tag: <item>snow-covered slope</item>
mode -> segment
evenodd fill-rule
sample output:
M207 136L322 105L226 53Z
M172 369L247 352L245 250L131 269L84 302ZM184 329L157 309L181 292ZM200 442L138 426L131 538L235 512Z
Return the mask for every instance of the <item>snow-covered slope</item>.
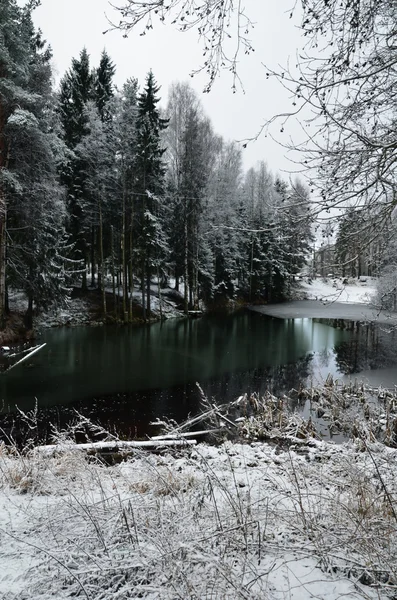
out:
M367 277L360 280L349 280L349 284L344 284L341 279L316 279L309 283L305 281L301 285L307 299L318 300L325 300L331 302L363 303L367 304L371 303L373 297L376 291L376 279Z

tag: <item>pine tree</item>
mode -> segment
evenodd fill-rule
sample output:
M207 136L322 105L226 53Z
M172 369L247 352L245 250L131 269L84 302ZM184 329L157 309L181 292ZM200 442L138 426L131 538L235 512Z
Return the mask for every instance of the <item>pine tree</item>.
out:
M145 318L150 316L151 278L160 255L165 249L160 242L164 237L159 234L160 220L162 209L162 198L164 191L164 185L165 167L163 161L164 149L161 144L161 132L168 126L168 119L161 118L157 105L159 101L158 93L160 88L156 84L152 70L147 75L145 88L138 98L137 138L137 176L136 193L139 199L140 209L137 215L138 227L138 240L141 268L142 301ZM155 243L152 226L153 218L157 219L156 238L159 242ZM146 304L145 301L145 286L146 288Z
M93 97L102 121L108 120L111 118L111 114L108 109L108 103L114 95L113 79L115 72L115 66L106 51L104 49L101 56L99 67L95 71L93 77Z
M92 230L96 235L97 257L93 254L91 260L93 268L97 258L98 264L98 287L102 293L102 303L103 313L106 318L107 311L106 302L105 277L106 273L105 262L105 225L110 219L110 214L112 199L115 190L116 174L116 158L117 144L111 121L103 121L98 109L93 102L88 102L85 109L88 132L82 139L75 149L76 156L85 164L85 186L88 196L86 203L87 209L86 211L89 219L86 224L91 226ZM93 239L92 248L95 246Z
M89 259L90 241L92 247L92 231L89 225L89 217L87 213L89 202L85 173L87 169L83 156L74 156L73 151L89 131L86 110L87 103L94 97L94 77L90 67L90 62L87 50L83 48L78 59L72 59L72 65L61 81L59 96L59 111L64 132L64 140L72 152L67 163L62 168L62 181L66 186L68 190L69 231L71 242L74 246L74 255L76 260L81 260L84 265L82 285L83 290L86 286L86 267Z
M59 109L64 132L64 139L68 146L72 149L79 143L86 132L86 116L84 112L85 107L88 101L93 99L94 93L93 89L94 83L94 77L91 71L89 56L86 48L83 48L78 59L73 58L71 68L62 79L60 84L59 103Z

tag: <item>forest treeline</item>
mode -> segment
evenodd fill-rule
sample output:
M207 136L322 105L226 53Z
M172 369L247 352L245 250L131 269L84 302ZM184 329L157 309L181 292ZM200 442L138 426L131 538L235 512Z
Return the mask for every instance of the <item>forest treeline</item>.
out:
M217 135L193 88L188 83L172 83L166 106L160 107L160 90L151 71L140 85L133 76L118 90L114 83L115 67L105 50L98 65L92 65L86 48L75 58L56 91L52 87L51 51L32 22L33 1L21 9L15 0L3 0L0 7L0 322L3 327L8 308L8 289L22 290L28 298L27 326L32 324L34 311L66 302L74 285L101 290L103 314L109 313L109 299L113 294L112 311L118 305L118 319L132 320L132 291L140 291L144 319L149 317L153 285L163 286L172 277L174 286L183 293L185 311L198 308L200 299L208 306L220 306L232 299L278 301L288 296L294 276L303 268L312 237L310 192L300 181L288 182L272 175L263 161L244 173L241 147Z

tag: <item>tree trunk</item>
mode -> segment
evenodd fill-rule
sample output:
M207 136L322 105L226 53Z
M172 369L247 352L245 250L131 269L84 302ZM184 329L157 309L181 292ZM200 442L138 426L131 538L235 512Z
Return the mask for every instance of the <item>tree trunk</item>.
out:
M122 211L122 233L121 237L122 259L123 287L123 297L122 301L123 313L123 320L126 321L126 313L127 291L127 276L126 253L126 193L125 186L123 183Z
M198 248L198 244L196 241L196 251L194 281L194 309L197 310L199 309L198 290L198 271L199 257ZM198 237L198 232L197 231L197 235ZM198 240L197 236L196 240Z
M114 249L114 227L112 224L111 229L111 257L112 279L112 286L113 304L113 308L115 315L116 313L116 291L115 270Z
M189 308L188 301L188 281L189 277L188 262L188 227L186 209L186 199L185 201L185 210L184 233L184 311L185 315L188 315Z
M31 291L28 296L28 306L27 311L26 311L24 320L26 329L30 331L33 327L33 295Z
M7 199L4 189L0 186L0 329L5 329L6 323L6 266L7 260L6 256L7 250ZM10 145L6 143L2 134L5 120L4 108L0 98L0 168L8 168L10 153Z
M142 303L143 319L145 322L146 318L146 314L145 293L145 262L143 258L141 268L141 285Z
M102 227L100 223L98 226L98 231L96 237L96 243L98 247L95 254L98 258L97 279L97 289L102 291L102 288L104 284L104 269L98 265L100 261L103 265L103 259L101 259L101 243L103 246L103 231L101 234ZM101 205L99 202L99 215L100 221L102 218L101 209ZM103 254L103 249L102 252Z
M159 306L160 316L161 321L163 318L162 307L161 288L160 277L160 273L159 266L157 266L157 270L158 288Z
M133 218L134 214L133 199L131 199L131 216L130 220L129 243L129 321L132 322L132 315L133 293L133 262L132 264L133 256Z
M5 311L6 315L9 315L10 313L9 304L9 300L8 287L6 283L5 300Z
M95 227L96 226L92 225L91 230L91 287L94 288L95 286L95 270L96 272L95 265Z
M249 297L250 303L252 300L252 286L253 266L253 252L254 242L252 238L251 244L251 248L250 267L250 276L249 293Z
M83 291L87 291L87 258L85 255L84 259L84 263L82 275L82 289Z
M146 311L147 313L147 317L150 321L151 303L151 287L150 289L151 283L151 270L149 264L149 260L147 261L146 276L147 293L146 300L147 307Z
M98 276L100 273L101 279L102 305L104 317L106 318L107 313L106 302L106 286L104 268L104 259L103 236L103 228L102 207L100 198L98 202L99 208L99 239L100 261L100 270L98 270Z

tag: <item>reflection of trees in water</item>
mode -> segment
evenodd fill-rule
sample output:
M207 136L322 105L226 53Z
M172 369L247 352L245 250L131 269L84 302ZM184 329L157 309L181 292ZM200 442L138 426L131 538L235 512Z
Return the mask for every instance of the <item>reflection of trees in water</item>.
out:
M325 348L323 350L317 353L317 360L320 367L324 367L325 368L329 367L330 357L331 359L332 353L329 349Z
M238 373L229 373L224 375L220 379L203 383L203 389L208 396L212 397L221 402L229 402L234 400L244 393L250 394L255 392L261 395L268 391L275 395L280 395L288 393L293 388L298 389L300 386L305 384L307 379L310 375L310 365L313 358L313 354L308 354L293 363L275 366L267 366Z
M377 369L395 365L397 362L395 347L396 341L396 332L386 332L379 326L372 324L352 323L347 327L351 332L351 339L340 343L335 346L335 360L340 371L345 374L353 374L365 370Z

